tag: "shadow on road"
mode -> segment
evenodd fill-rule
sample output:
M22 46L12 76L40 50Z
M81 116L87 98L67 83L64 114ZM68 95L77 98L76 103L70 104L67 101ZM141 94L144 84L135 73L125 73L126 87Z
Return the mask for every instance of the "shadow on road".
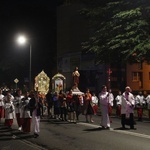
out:
M107 130L100 127L97 128L94 128L90 129L92 128L83 130L84 131L98 131Z

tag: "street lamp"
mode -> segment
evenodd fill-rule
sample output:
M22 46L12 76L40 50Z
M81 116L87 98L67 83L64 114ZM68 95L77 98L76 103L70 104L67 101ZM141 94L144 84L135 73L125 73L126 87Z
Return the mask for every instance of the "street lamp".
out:
M31 91L32 85L31 79L32 77L31 73L32 69L31 71L32 65L31 66L32 60L32 46L29 42L30 54L30 59L29 72L29 88ZM26 44L27 42L28 44L26 37L24 36L19 36L17 40L18 43L22 45Z

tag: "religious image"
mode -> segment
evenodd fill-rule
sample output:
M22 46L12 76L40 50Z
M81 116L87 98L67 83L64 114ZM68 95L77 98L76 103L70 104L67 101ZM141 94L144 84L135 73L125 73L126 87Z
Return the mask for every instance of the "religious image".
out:
M59 78L58 77L55 81L55 91L58 92L61 90L63 90L63 80L62 80Z

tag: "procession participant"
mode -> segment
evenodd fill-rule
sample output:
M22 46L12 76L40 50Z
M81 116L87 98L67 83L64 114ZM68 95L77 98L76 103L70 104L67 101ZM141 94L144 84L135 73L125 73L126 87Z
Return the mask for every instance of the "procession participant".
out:
M50 89L46 95L47 111L48 115L51 119L52 118L54 117L53 103L51 90L50 92Z
M32 130L34 133L34 138L37 138L39 136L40 130L40 122L41 108L42 107L39 101L39 93L37 92L31 91L30 95L31 99L30 98L29 104L30 112L32 117L32 121L31 126L32 124Z
M109 89L108 95L109 93L108 97L109 101L108 109L109 107L109 116L110 118L112 114L113 107L114 103L113 105L114 100L114 96L111 89ZM111 118L110 119L110 123L112 123L112 122Z
M146 104L145 101L144 95L143 97L141 90L139 93L135 98L135 105L137 109L138 121L142 121L143 113L143 106Z
M81 115L82 109L82 104L83 96L79 94L80 95L74 95L75 105L76 119L78 122L79 118L80 113Z
M107 88L104 84L102 87L101 93L100 91L99 96L101 111L102 114L101 119L101 124L99 125L101 125L103 129L109 129L110 128L110 124L109 111L109 93L107 92Z
M128 85L125 89L125 91L122 95L121 111L121 120L122 128L125 129L126 122L127 120L125 119L129 119L130 130L131 129L135 129L134 126L134 117L133 113L134 115L135 100L134 96L131 92L131 89Z
M62 120L63 121L67 121L67 109L66 96L65 94L61 89L58 96L58 100L60 101L60 109L61 113L60 116Z
M78 67L75 67L75 69L72 74L73 78L73 83L78 85L77 86L79 85L79 80L80 74L78 70Z
M74 98L72 92L72 91L71 89L67 95L66 100L67 104L68 118L68 122L76 122L76 117L75 106L74 108L75 104Z
M0 88L0 121L1 123L1 119L4 118L4 104L3 100L4 96L2 93L2 90Z
M83 113L83 110L84 100L83 96L84 98L84 93L80 94L82 95L78 95L78 97L80 105L80 113L84 114Z
M42 94L38 93L39 98L39 102L41 106L40 110L41 108L41 118L43 118L47 108L46 105L46 99L44 94Z
M118 93L118 94L115 99L116 101L116 115L119 117L121 117L121 108L122 94L120 90Z
M94 115L97 115L98 105L98 101L99 103L98 97L94 94L96 93L93 93L92 98L92 103L93 105L92 106L94 111Z
M22 119L20 118L21 104L22 99L24 96L23 97L22 92L19 88L16 92L16 95L13 101L13 103L15 107L16 119L17 119L18 129L19 130L21 131L22 129Z
M23 132L28 133L31 131L31 117L32 119L30 112L29 103L30 101L29 92L25 92L24 97L25 98L22 98L21 108L20 117L21 119L22 117L22 130Z
M147 96L146 99L147 107L149 120L150 118L150 91L149 91Z
M56 120L60 119L60 102L58 98L58 94L59 93L55 92L52 98L52 99L54 106L54 118L58 119Z
M83 105L84 109L84 114L86 118L86 122L89 122L88 117L89 117L91 123L93 123L94 122L92 118L92 116L94 113L94 111L92 107L92 96L89 89L87 89L85 94L84 97L84 107Z
M10 90L9 89L6 93L6 94L3 99L4 104L8 102L9 101L13 102L14 98L14 96L12 95Z
M5 104L4 103L5 115L5 120L4 125L8 127L9 128L11 128L13 123L13 119L15 118L15 107L14 106L11 97L12 99L11 95L7 94L7 100Z

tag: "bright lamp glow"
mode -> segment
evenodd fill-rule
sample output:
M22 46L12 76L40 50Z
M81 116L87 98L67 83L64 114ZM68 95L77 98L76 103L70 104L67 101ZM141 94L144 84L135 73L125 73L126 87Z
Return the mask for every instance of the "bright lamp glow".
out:
M19 44L25 44L26 42L26 38L23 36L19 36L17 40Z

